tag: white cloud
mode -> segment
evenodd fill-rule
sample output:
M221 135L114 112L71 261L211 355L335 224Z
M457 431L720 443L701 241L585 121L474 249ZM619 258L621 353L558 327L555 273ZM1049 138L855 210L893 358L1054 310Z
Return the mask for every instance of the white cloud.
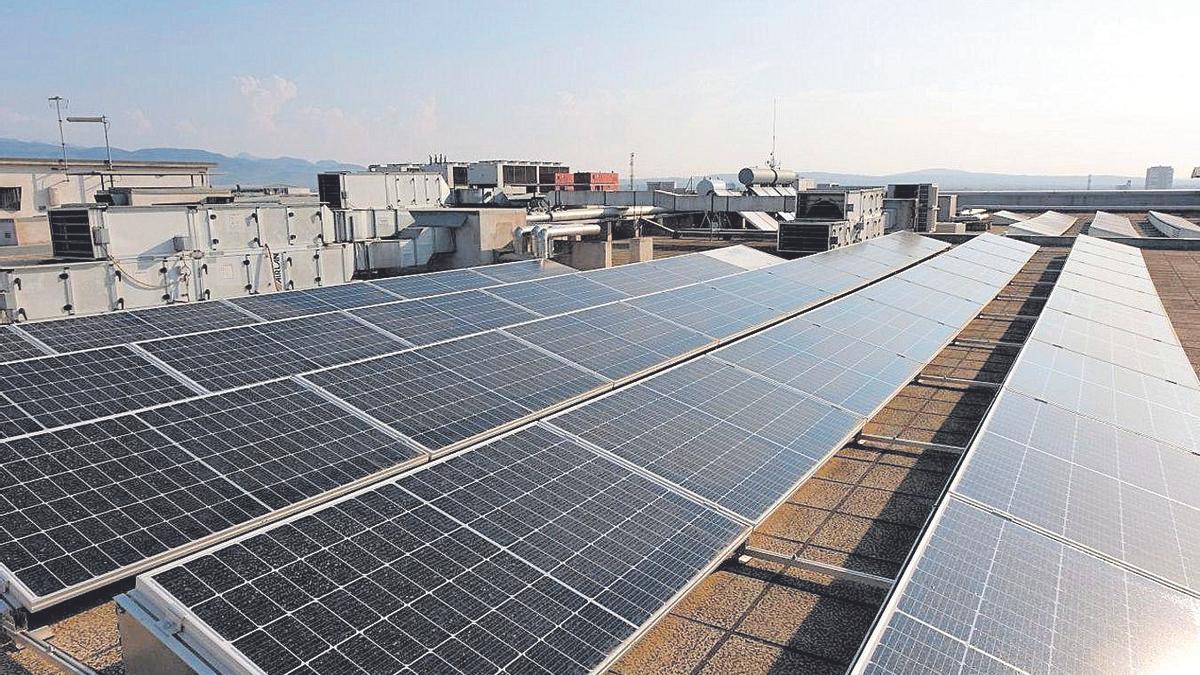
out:
M143 110L139 109L135 109L127 112L124 116L134 134L140 136L150 135L154 131L155 126Z
M238 76L234 78L243 99L249 107L250 120L259 130L272 131L277 130L277 119L286 104L298 96L298 87L296 83L276 74L264 79L249 75Z

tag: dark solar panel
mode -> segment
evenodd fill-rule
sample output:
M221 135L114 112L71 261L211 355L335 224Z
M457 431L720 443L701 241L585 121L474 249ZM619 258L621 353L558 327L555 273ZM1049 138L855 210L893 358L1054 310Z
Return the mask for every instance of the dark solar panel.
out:
M44 596L174 548L265 513L267 509L203 463L130 415L0 443L0 561L37 596Z
M282 319L333 311L338 307L322 300L318 297L300 292L287 291L261 294L231 299L229 302L266 320Z
M657 260L651 262L655 267L668 273L681 276L695 282L706 281L745 271L744 269L733 264L725 262L709 256L701 255L687 255L671 257Z
M211 391L218 391L238 386L260 382L318 368L319 364L265 335L253 325L208 333L148 342L142 345L147 351Z
M548 316L594 306L626 298L627 294L576 275L563 275L522 283L490 288L487 292L497 296L543 316Z
M536 314L529 312L481 291L468 291L462 293L433 297L427 299L355 310L355 315L414 344L423 345L480 332L537 318Z
M368 283L348 283L296 291L297 294L319 300L334 307L346 309L398 301L396 294L383 291Z
M195 392L177 379L126 347L115 347L0 365L0 391L16 406L47 428L51 428L119 413L193 396Z
M434 450L448 446L525 416L527 410L484 385L455 374L414 352L408 352L310 374L305 377L355 407L366 412L427 448Z
M575 270L562 264L547 260L529 260L518 262L484 266L473 268L472 271L493 279L500 283L506 284L540 278L574 273Z
M357 663L373 672L585 672L599 665L658 607L685 587L715 556L742 535L738 525L551 433L534 428L500 439L434 467L347 498L152 575L168 597L226 641L225 645L269 673L305 668L329 673Z
M446 272L379 279L373 280L369 283L406 298L418 298L480 288L498 284L496 280L477 273L473 270L452 270Z
M407 348L408 344L393 338L344 314L334 313L255 325L254 330L287 349L299 354L307 360L322 366L331 366L394 352Z
M861 418L719 361L701 358L551 419L553 424L753 521L758 520L806 474L863 422Z
M25 339L9 326L0 326L0 362L16 361L45 355L44 351Z
M159 308L135 311L133 315L168 335L179 335L245 325L257 322L253 318L223 302L181 303Z
M675 288L693 283L691 278L664 269L656 261L644 263L620 266L578 273L580 277L588 279L631 295L640 295Z
M669 359L682 355L713 343L710 338L622 303L617 303L558 317L553 317L516 326L505 330L592 371L614 380L635 374Z
M629 304L661 318L666 319L715 339L725 338L778 316L777 312L766 306L746 301L736 295L705 285L695 285L630 300Z
M91 348L116 345L164 336L166 334L138 318L136 313L114 313L66 319L35 322L21 324L20 329L59 352L67 352Z
M142 419L273 510L347 485L367 476L418 458L422 454L385 432L352 415L315 392L292 380L287 380L185 402L137 414Z

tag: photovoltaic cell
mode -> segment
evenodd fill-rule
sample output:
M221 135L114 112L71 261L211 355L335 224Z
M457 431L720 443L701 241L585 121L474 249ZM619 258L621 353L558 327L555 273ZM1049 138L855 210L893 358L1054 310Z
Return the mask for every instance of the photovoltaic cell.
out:
M656 262L651 262L619 266L579 273L580 277L597 282L631 295L641 295L683 286L693 283L692 279L662 268Z
M1115 326L1089 320L1051 308L1046 308L1041 315L1031 337L1038 340L1155 377L1173 381L1182 386L1200 389L1200 384L1184 352L1176 345L1156 340L1125 329L1125 325Z
M370 305L393 302L398 299L395 294L385 292L368 283L347 283L337 285L314 288L296 291L299 295L318 300L334 308L347 309Z
M1039 341L1031 341L1025 346L1006 387L1085 415L1112 422L1117 425L1184 448L1200 448L1200 391L1147 375Z
M900 598L896 613L885 625L879 644L868 654L866 673L960 672L1084 672L1129 673L1156 672L1190 662L1200 630L1200 601L1046 538L1015 524L951 499Z
M703 357L551 419L552 424L754 521L758 520L851 431L862 423L859 417L723 363Z
M625 293L577 275L561 275L520 283L490 288L487 292L543 316L558 314L623 299L629 296Z
M414 344L423 345L472 334L537 318L537 315L480 291L469 291L402 303L354 310L355 315Z
M666 599L672 597L742 532L736 524L545 430L532 427L418 472L342 500L152 575L158 587L266 672L329 672L355 663L375 672L483 672L580 673L593 669Z
M254 326L247 326L210 333L177 337L141 344L147 351L211 391L218 391L234 387L261 382L319 368L318 363L270 338Z
M743 272L743 269L735 265L704 255L683 255L656 260L651 263L658 269L668 273L678 275L695 282L707 281L732 274Z
M1046 305L1047 309L1054 309L1102 324L1119 326L1126 330L1169 344L1179 344L1170 321L1161 308L1146 304L1139 308L1131 307L1099 297L1059 287L1056 287Z
M177 379L124 346L49 357L0 365L0 389L5 397L47 429L189 397L196 394Z
M16 361L46 355L43 351L6 326L0 326L0 362Z
M260 294L230 299L229 302L266 320L272 320L290 318L333 311L338 308L323 301L317 297L300 292L291 291Z
M0 443L0 535L0 562L36 595L43 596L137 562L265 513L267 509L187 452L173 444L131 415Z
M292 379L198 399L137 414L140 418L274 511L349 484L364 477L418 458L422 454L385 432L356 417Z
M193 303L179 303L159 308L134 311L132 315L167 335L179 335L239 326L255 323L254 319L220 301L209 301Z
M568 360L614 380L629 376L712 343L710 338L622 303L616 303L567 315L540 320L509 328L505 331L531 342Z
M254 330L279 345L281 349L290 350L303 356L306 360L321 366L330 366L398 351L409 346L344 314L335 313L298 318L291 320L255 325Z
M778 314L769 307L746 301L736 295L705 285L694 285L630 300L629 304L654 315L671 321L715 339L722 339L764 322Z
M91 348L116 345L164 336L166 334L138 318L135 313L114 313L66 319L34 322L21 324L21 329L58 352L68 352Z
M545 277L574 273L575 270L562 264L547 260L529 260L510 263L477 267L472 270L476 272L504 284L512 283Z
M480 288L497 284L496 280L468 269L463 269L429 274L413 275L371 280L370 284L407 298L419 298Z

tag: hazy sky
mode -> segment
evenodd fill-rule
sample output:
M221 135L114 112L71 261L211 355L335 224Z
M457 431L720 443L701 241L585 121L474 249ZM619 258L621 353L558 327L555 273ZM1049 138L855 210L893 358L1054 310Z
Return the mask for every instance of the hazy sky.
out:
M724 171L764 160L770 148L772 98L778 102L778 157L797 169L881 173L933 167L1002 172L1140 175L1151 164L1172 164L1179 174L1200 162L1200 0L973 2L634 2L293 2L92 2L5 2L0 7L7 72L0 94L0 136L56 142L55 120L45 98L57 94L70 98L71 114L109 114L113 143L120 147L185 146L224 152L359 162L413 161L439 151L454 158L531 157L564 160L577 168L627 170L628 154L636 151L638 175L685 175ZM68 128L70 144L101 145L98 127Z

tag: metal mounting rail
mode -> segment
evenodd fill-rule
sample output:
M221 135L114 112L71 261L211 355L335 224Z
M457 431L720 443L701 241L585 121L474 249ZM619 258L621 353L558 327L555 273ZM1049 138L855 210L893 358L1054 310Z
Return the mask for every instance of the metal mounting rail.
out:
M1050 296L1027 296L997 295L995 299L1009 301L1027 301L1034 300L1032 301L1048 300Z
M1020 350L1024 346L1024 342L1017 342L997 340L989 340L969 338L957 338L951 343L958 346L986 348L1003 348Z
M948 454L961 455L967 451L965 447L908 439L897 436L885 436L863 433L858 436L859 445L872 444L898 445L941 452Z
M1033 322L1037 320L1038 316L1036 315L1011 314L993 313L980 313L977 318L1011 321L1022 321Z
M63 672L73 675L98 675L96 671L65 651L48 642L47 638L51 636L47 629L31 630L17 624L19 610L10 610L7 603L0 600L0 630L19 649L29 649L38 657L50 665Z
M998 383L972 379L930 375L918 375L913 381L918 384L927 384L935 386L939 384L952 384L959 385L970 388L979 388L996 390L1000 389L1002 385Z
M839 579L886 590L893 586L894 580L888 578L815 561L792 556L788 556L748 546L744 546L740 551L739 562L747 562L750 558L783 565L817 573Z

